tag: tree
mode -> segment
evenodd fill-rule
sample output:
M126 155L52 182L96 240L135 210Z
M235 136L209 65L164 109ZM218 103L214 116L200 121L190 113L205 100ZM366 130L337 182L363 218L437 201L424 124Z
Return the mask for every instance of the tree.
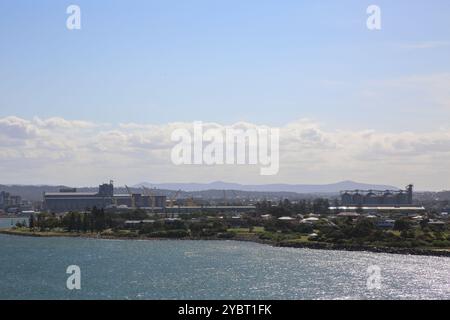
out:
M429 229L428 227L429 219L424 219L420 221L420 228L423 230L421 231L425 231Z
M333 204L334 208L335 206L334 213L336 215L340 213L340 211L339 207L340 207L338 199L334 199Z
M29 230L34 229L35 225L35 219L33 214L31 214L29 218L29 229L31 229Z
M89 214L86 212L84 212L82 222L82 230L85 234L88 231L89 227Z
M38 214L37 219L37 226L38 226L40 231L44 231L45 229L45 225L44 220L45 222L45 218L44 214L40 213L42 214Z
M67 230L71 233L75 226L75 216L74 212L71 212L67 215L69 215L68 218Z
M401 231L408 231L411 227L411 223L408 219L404 218L403 218L396 220L394 224L394 230Z
M299 214L304 214L302 215L309 213L310 209L309 203L305 200L301 200L303 201L298 202L294 207L295 212Z
M290 201L288 200L290 199L284 199L282 205L284 208L290 209L292 206Z
M328 199L318 198L313 201L313 211L315 214L324 215L329 213L329 203Z
M364 211L361 205L358 205L355 211L357 212L355 213L362 214L364 213Z
M81 214L79 213L76 214L75 223L75 230L79 233L82 228L82 223Z
M357 237L366 237L371 235L375 229L375 226L372 220L368 219L360 219L356 224L353 230L353 235Z

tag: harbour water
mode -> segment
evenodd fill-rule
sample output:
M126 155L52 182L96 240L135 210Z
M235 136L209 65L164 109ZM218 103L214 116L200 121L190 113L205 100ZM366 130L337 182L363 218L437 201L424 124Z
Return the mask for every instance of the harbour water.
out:
M107 240L76 238L41 238L0 235L0 299L450 299L450 259L443 257L410 256L359 252L347 252L273 247L254 243L229 241L182 241L175 240L159 241ZM66 272L68 265L78 265L81 270L81 290L68 290L66 286L68 276ZM369 266L379 266L381 289L369 289L367 285Z
M5 228L9 228L13 227L16 223L21 222L19 223L24 223L28 225L28 222L29 218L27 217L23 217L19 218L0 218L0 229Z

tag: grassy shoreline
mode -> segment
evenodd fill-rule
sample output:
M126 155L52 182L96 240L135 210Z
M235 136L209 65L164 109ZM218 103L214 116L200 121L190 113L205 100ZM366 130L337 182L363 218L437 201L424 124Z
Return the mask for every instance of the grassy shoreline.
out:
M64 237L115 240L206 240L226 240L252 242L279 247L300 248L318 250L356 251L380 253L429 256L450 257L450 248L409 248L395 247L373 246L351 244L340 244L320 242L300 241L285 240L281 241L277 241L264 239L260 239L256 234L241 234L237 233L233 238L221 238L217 236L207 237L195 237L169 238L138 236L120 236L111 234L89 233L61 232L49 231L50 232L32 231L21 229L0 229L0 234L17 236L38 237Z

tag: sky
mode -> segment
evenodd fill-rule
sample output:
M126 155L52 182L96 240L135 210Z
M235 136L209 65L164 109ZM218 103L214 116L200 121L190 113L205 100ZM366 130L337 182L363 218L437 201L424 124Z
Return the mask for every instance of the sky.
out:
M328 183L344 180L389 184L401 187L412 182L421 190L450 189L450 18L450 2L446 0L416 1L345 0L341 1L259 0L167 0L163 1L125 0L98 1L2 0L0 5L0 183L93 185L112 179L129 184L143 182L207 182L217 180L244 183ZM170 134L177 126L186 127L194 121L201 121L222 126L244 125L250 127L265 125L280 128L280 172L273 176L261 176L256 166L174 166L170 159ZM66 7L76 3L81 9L81 30L66 29ZM366 8L373 3L381 8L381 30L368 30Z

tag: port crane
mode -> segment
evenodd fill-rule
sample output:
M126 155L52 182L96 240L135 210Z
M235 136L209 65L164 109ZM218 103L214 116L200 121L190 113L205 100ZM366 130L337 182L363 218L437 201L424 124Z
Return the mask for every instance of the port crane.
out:
M197 205L194 200L194 196L191 194L189 198L187 198L186 202L186 206L191 207L195 207Z
M144 186L142 186L142 187L144 191L144 195L148 195L150 197L151 201L152 214L154 212L155 202L155 195L152 191L152 190Z
M116 207L118 206L117 200L118 199L114 197L114 191L111 199L112 200L112 204ZM113 185L114 183L114 181L112 180L110 180L110 185Z
M125 187L127 191L128 195L129 194L131 202L131 207L134 208L136 207L136 205L134 197L130 189L126 184Z
M171 207L171 209L174 205L174 202L180 193L181 191L181 189L177 191L174 196L172 196L169 200L169 207Z

